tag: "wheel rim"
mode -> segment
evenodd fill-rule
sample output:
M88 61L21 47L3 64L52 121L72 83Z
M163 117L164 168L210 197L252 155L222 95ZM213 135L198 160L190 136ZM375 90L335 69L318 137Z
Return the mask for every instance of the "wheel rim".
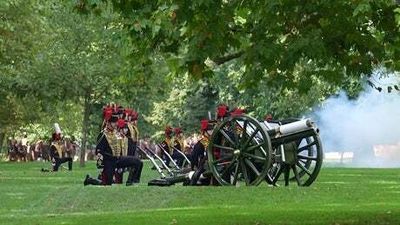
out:
M269 169L268 174L267 180L271 183L277 185L284 183L285 187L291 182L295 183L300 186L309 186L314 182L318 175L322 164L323 158L323 152L321 142L319 136L315 131L311 136L304 137L300 140L296 142L296 148L297 154L295 163L291 164L283 163L276 163Z
M242 182L246 185L257 185L263 181L271 164L271 144L270 139L264 127L260 125L258 121L248 116L236 116L225 120L214 129L208 148L208 161L209 167L217 181L222 185L238 185Z

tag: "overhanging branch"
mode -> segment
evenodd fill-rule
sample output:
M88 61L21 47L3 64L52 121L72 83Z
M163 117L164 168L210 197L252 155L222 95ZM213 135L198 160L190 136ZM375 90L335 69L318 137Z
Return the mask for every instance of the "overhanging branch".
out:
M241 51L234 53L220 57L216 58L212 60L216 65L220 65L225 63L231 60L238 58L244 54L244 51Z

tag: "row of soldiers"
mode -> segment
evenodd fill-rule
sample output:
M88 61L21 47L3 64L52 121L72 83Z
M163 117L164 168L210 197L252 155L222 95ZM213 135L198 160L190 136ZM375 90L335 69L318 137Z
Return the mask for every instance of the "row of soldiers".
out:
M156 147L159 147L159 151L156 152L164 159L165 163L169 168L171 161L171 159L165 155L169 154L176 164L181 168L183 164L185 159L183 155L178 153L178 151L184 152L185 154L184 138L183 134L182 129L178 127L174 128L170 127L172 126L167 126L165 130L165 139Z
M216 112L216 117L214 120L210 120L204 119L200 121L200 130L201 138L194 144L193 148L190 152L185 152L184 140L183 135L181 128L172 128L169 126L166 127L165 132L165 138L162 143L158 145L161 149L161 153L166 165L169 166L171 159L164 154L163 153L167 152L176 163L179 168L182 168L185 157L177 151L183 152L190 161L191 170L204 170L203 166L206 159L206 150L208 146L212 132L215 126L222 120L230 115L240 115L244 113L244 110L237 108L230 111L228 105L222 104L217 107ZM175 134L175 137L172 135Z
M98 156L98 168L103 169L97 179L87 175L83 185L93 184L91 185L110 185L114 183L122 183L124 171L129 171L128 178L126 184L127 186L139 183L143 164L135 155L136 148L139 134L137 124L138 114L133 110L128 108L124 108L115 104L109 104L103 108L103 128L98 138L98 143L96 147L96 153ZM204 170L203 166L206 159L206 151L212 131L218 122L228 115L229 107L222 105L217 108L216 120L201 120L201 138L194 146L191 152L185 154L190 161L191 170ZM184 138L181 128L174 128L167 126L165 130L165 140L157 146L161 149L158 153L163 159L168 168L172 158L172 160L180 167L182 167L185 159L185 157L177 151L184 152ZM235 110L230 113L242 113L242 111ZM169 154L171 158L165 155Z

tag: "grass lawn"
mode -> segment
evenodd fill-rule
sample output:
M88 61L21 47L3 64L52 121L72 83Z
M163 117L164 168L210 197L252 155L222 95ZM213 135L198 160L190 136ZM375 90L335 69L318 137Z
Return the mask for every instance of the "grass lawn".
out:
M156 224L271 224L400 224L400 169L383 169L323 168L316 182L310 187L300 188L294 185L289 187L269 187L265 184L255 187L189 187L178 185L167 187L148 187L146 181L158 177L157 172L150 170L148 162L144 166L141 186L127 187L123 185L115 185L111 187L93 186L83 187L83 179L86 173L96 174L95 164L91 162L84 168L79 168L76 162L73 171L61 171L57 173L40 173L41 167L49 167L49 163L36 162L30 163L18 163L0 162L0 224L19 224L23 225L34 224Z

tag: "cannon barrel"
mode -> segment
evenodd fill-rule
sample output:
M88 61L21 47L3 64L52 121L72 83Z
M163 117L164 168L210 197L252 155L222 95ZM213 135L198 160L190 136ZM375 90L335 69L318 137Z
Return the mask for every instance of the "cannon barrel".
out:
M289 134L284 136L280 136L272 138L271 137L271 142L272 146L277 146L283 144L289 143L295 141L300 140L303 138L314 135L315 134L315 130L311 128L309 128L309 129L294 133Z
M275 127L269 130L268 131L269 136L272 137L280 136L284 136L300 132L306 130L311 129L309 128L314 128L314 123L309 119L303 119L305 120L301 120L294 122Z

